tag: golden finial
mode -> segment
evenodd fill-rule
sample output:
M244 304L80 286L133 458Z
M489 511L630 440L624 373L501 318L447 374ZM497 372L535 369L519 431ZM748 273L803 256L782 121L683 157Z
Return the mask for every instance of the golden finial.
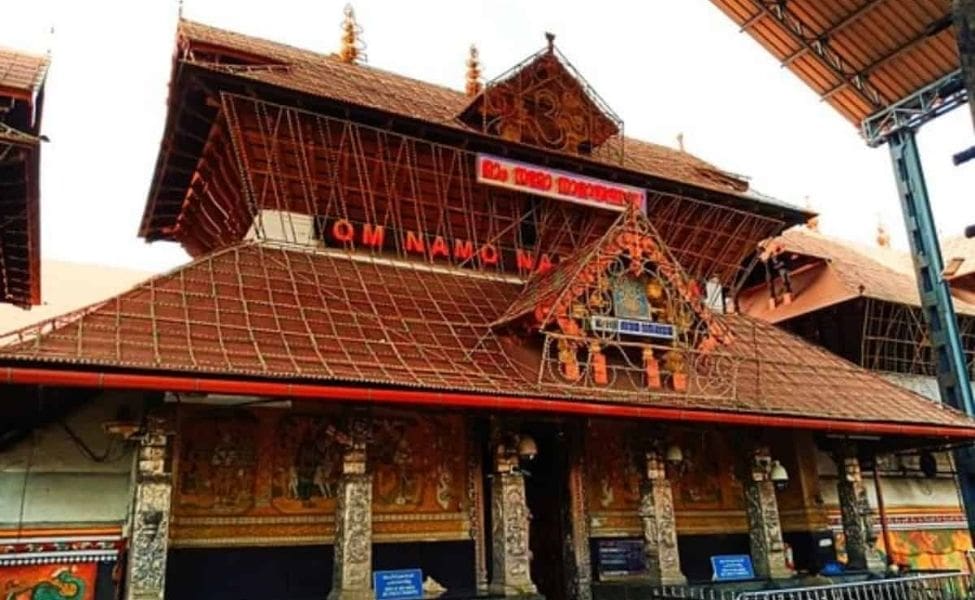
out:
M878 222L877 229L876 241L879 247L884 248L890 248L890 236L882 222Z
M365 59L364 51L364 46L359 37L362 33L362 29L356 21L353 8L351 4L347 4L344 9L344 18L342 24L341 48L339 54L340 59L344 62L353 64Z
M818 232L819 230L819 215L817 214L808 219L805 224L806 228L811 231ZM813 212L813 208L812 203L808 195L805 198L805 207L808 212Z
M473 97L478 95L482 91L481 72L479 58L479 54L476 46L472 44L469 51L469 56L466 63L467 67L465 92L468 97Z
M546 32L545 37L547 41L547 49L549 53L554 52L554 44L555 34L550 32Z

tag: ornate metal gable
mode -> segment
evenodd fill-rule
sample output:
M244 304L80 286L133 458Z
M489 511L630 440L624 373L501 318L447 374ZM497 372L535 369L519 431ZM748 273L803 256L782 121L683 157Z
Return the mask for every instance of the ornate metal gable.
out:
M559 264L553 271L530 282L520 298L495 325L508 326L517 321L542 334L543 348L539 373L539 384L584 386L631 394L636 390L703 395L732 395L736 371L734 358L718 349L732 340L729 330L706 308L703 287L686 276L667 251L650 222L638 208L629 208L602 238Z
M554 35L546 34L548 46L487 84L460 115L460 119L471 126L504 139L574 154L597 155L622 162L623 142L623 122L607 105L554 46Z

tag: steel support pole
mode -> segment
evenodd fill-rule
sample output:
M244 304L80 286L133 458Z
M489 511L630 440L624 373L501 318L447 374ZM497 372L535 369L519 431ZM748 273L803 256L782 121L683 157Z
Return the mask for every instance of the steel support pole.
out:
M942 402L971 416L975 416L971 385L949 287L943 276L943 263L914 131L910 128L904 128L893 133L887 140L890 150L904 219L913 258L922 311L927 322L929 339L934 355L937 380ZM968 447L955 451L955 461L970 533L975 537L975 458Z
M956 33L961 68L969 98L975 98L975 0L954 0L953 8ZM975 125L975 102L969 103L973 119Z

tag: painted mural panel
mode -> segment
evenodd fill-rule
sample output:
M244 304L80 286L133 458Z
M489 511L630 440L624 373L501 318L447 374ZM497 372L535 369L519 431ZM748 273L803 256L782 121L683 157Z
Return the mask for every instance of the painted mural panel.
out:
M97 572L97 563L79 563L75 564L49 564L0 567L0 597L4 600L93 600L95 592L95 583Z
M336 413L257 409L237 411L185 409L180 413L174 501L173 542L178 546L329 543L333 539L336 496L341 469L343 415ZM462 416L389 413L373 416L368 466L373 475L374 534L376 541L470 539L470 517L468 492L469 468L466 423Z
M931 530L920 529L909 531L903 530L890 532L891 544L890 554L894 562L902 567L919 570L957 570L972 572L972 566L967 556L972 548L972 540L967 530ZM844 534L838 532L834 534L838 558L842 562L846 561ZM879 535L878 549L886 553L883 537Z
M684 458L680 464L668 465L667 470L672 485L678 532L684 534L747 533L743 486L738 465L742 443L723 432L687 429L682 431L669 429L666 446L677 445ZM586 445L592 533L594 537L636 536L641 534L638 512L641 486L643 482L642 455L653 431L633 424L593 420L588 430ZM789 486L778 493L781 505L785 505L782 520L785 531L807 531L826 527L825 513L815 485L808 483L816 477L814 460L797 460L800 448L797 441L783 438L776 446L776 459L780 458L792 474Z

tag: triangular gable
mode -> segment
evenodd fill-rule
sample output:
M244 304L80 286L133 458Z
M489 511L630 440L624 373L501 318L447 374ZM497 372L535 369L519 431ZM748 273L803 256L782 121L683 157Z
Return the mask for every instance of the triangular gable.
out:
M615 137L622 137L623 123L564 57L552 44L553 36L549 35L549 45L486 85L483 91L475 97L458 117L468 125L507 140L574 154L589 155L602 146ZM615 144L616 150L621 152L623 144Z
M635 205L622 214L601 239L585 247L547 273L533 279L493 326L500 329L519 324L544 335L543 362L550 362L551 383L563 385L567 383L614 387L619 374L628 379L619 386L689 392L689 378L707 376L715 365L706 359L718 346L731 342L731 335L706 307L702 287L688 277L665 249L651 223ZM542 383L547 379L543 368Z

